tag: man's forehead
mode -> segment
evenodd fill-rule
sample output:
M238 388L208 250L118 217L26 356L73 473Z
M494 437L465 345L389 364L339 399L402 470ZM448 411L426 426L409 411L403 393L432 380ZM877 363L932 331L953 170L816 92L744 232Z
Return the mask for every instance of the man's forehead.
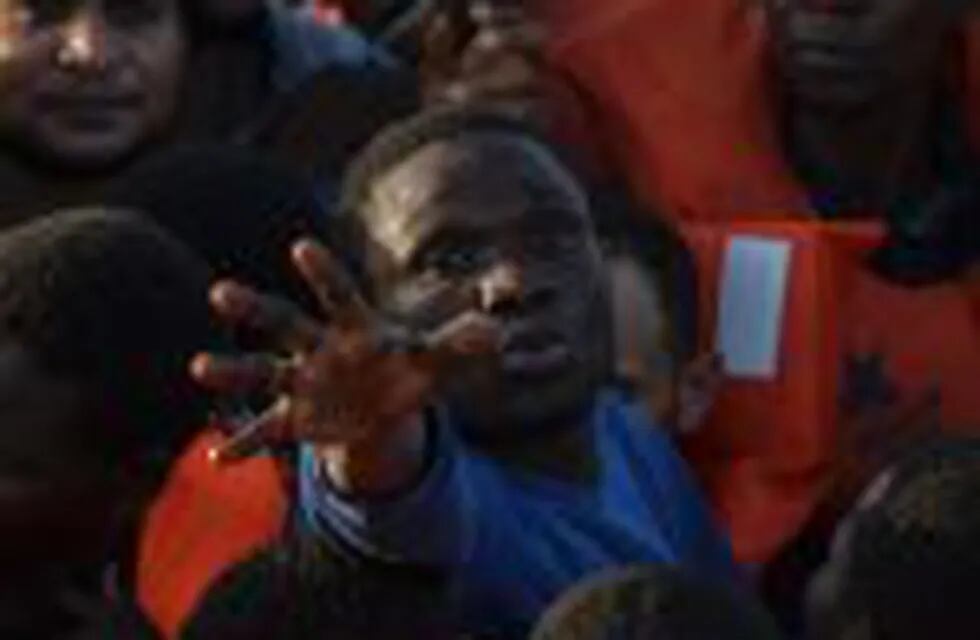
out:
M563 198L576 208L585 208L585 198L579 185L549 150L532 138L515 134L491 133L468 133L449 140L435 141L414 152L392 169L374 181L371 191L371 203L391 211L393 207L405 211L424 209L426 205L445 197L465 197L469 194L484 194L501 188L534 196Z
M412 230L427 226L435 211L478 207L487 210L498 210L509 205L519 207L534 205L566 208L587 215L586 197L575 180L549 150L532 138L511 134L494 134L473 133L426 145L374 181L369 192L366 220L375 239L390 247L400 237L407 244L411 242Z

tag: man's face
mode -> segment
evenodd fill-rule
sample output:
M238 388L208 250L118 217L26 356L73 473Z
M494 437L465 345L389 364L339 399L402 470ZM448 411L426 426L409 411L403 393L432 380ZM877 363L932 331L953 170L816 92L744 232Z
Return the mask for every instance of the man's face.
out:
M127 157L148 141L160 135L169 124L176 108L183 64L184 34L176 0L0 0L0 138L34 157L73 171L99 171Z
M878 106L894 92L931 90L939 75L953 11L940 0L765 0L774 35L781 72L790 94L801 102L834 110L849 110Z
M601 371L604 315L599 258L584 194L549 151L531 139L514 134L472 133L424 147L374 183L370 199L362 214L370 239L368 267L379 305L390 317L417 328L434 328L460 312L475 308L497 320L502 328L502 351L497 357L463 368L448 394L453 411L477 437L505 437L526 428L551 426L574 417L591 403Z
M112 500L107 484L97 480L105 476L104 470L83 464L80 449L84 440L84 394L79 387L47 375L39 368L30 354L19 347L10 345L0 347L0 576L23 578L24 585L43 578L46 574L93 561L102 553ZM6 595L0 587L0 601Z

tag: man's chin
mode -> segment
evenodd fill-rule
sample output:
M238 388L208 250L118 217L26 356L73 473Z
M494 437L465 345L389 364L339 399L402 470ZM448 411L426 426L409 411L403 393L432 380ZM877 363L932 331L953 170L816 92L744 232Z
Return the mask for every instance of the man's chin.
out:
M501 442L524 439L568 427L572 423L579 421L592 407L598 386L596 382L584 376L580 377L572 376L537 381L519 380L510 381L492 393L484 394L478 398L469 397L455 402L455 412L461 417L467 436L476 441Z
M40 141L36 146L38 156L43 161L59 169L79 174L98 173L108 171L122 164L134 154L139 144L133 136L107 132L103 133L79 134L59 136L57 140Z
M818 111L847 114L866 111L881 108L878 98L879 92L867 85L854 84L842 82L836 83L823 81L798 79L790 85L792 98L799 105Z

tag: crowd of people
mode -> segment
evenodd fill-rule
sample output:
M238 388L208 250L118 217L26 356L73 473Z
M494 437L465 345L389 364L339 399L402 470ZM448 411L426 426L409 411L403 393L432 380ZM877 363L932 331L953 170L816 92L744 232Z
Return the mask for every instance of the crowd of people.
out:
M980 562L980 7L963 0L318 0L0 0L0 637L13 640L389 640L914 640L980 637L980 609L971 600Z

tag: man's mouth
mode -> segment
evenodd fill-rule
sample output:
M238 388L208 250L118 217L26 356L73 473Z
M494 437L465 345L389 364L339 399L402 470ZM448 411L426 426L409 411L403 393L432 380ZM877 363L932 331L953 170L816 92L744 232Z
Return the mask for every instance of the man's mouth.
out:
M799 65L814 69L843 74L854 74L868 71L866 61L853 52L834 47L811 46L797 48L794 53L794 58Z
M79 93L48 93L40 96L38 100L38 108L44 111L61 114L73 119L97 119L110 117L121 112L131 111L140 107L142 102L140 96L135 93L93 93L89 94Z
M548 333L520 333L506 337L500 355L500 367L508 377L524 377L535 378L553 375L570 364L572 353L567 343L559 337Z

